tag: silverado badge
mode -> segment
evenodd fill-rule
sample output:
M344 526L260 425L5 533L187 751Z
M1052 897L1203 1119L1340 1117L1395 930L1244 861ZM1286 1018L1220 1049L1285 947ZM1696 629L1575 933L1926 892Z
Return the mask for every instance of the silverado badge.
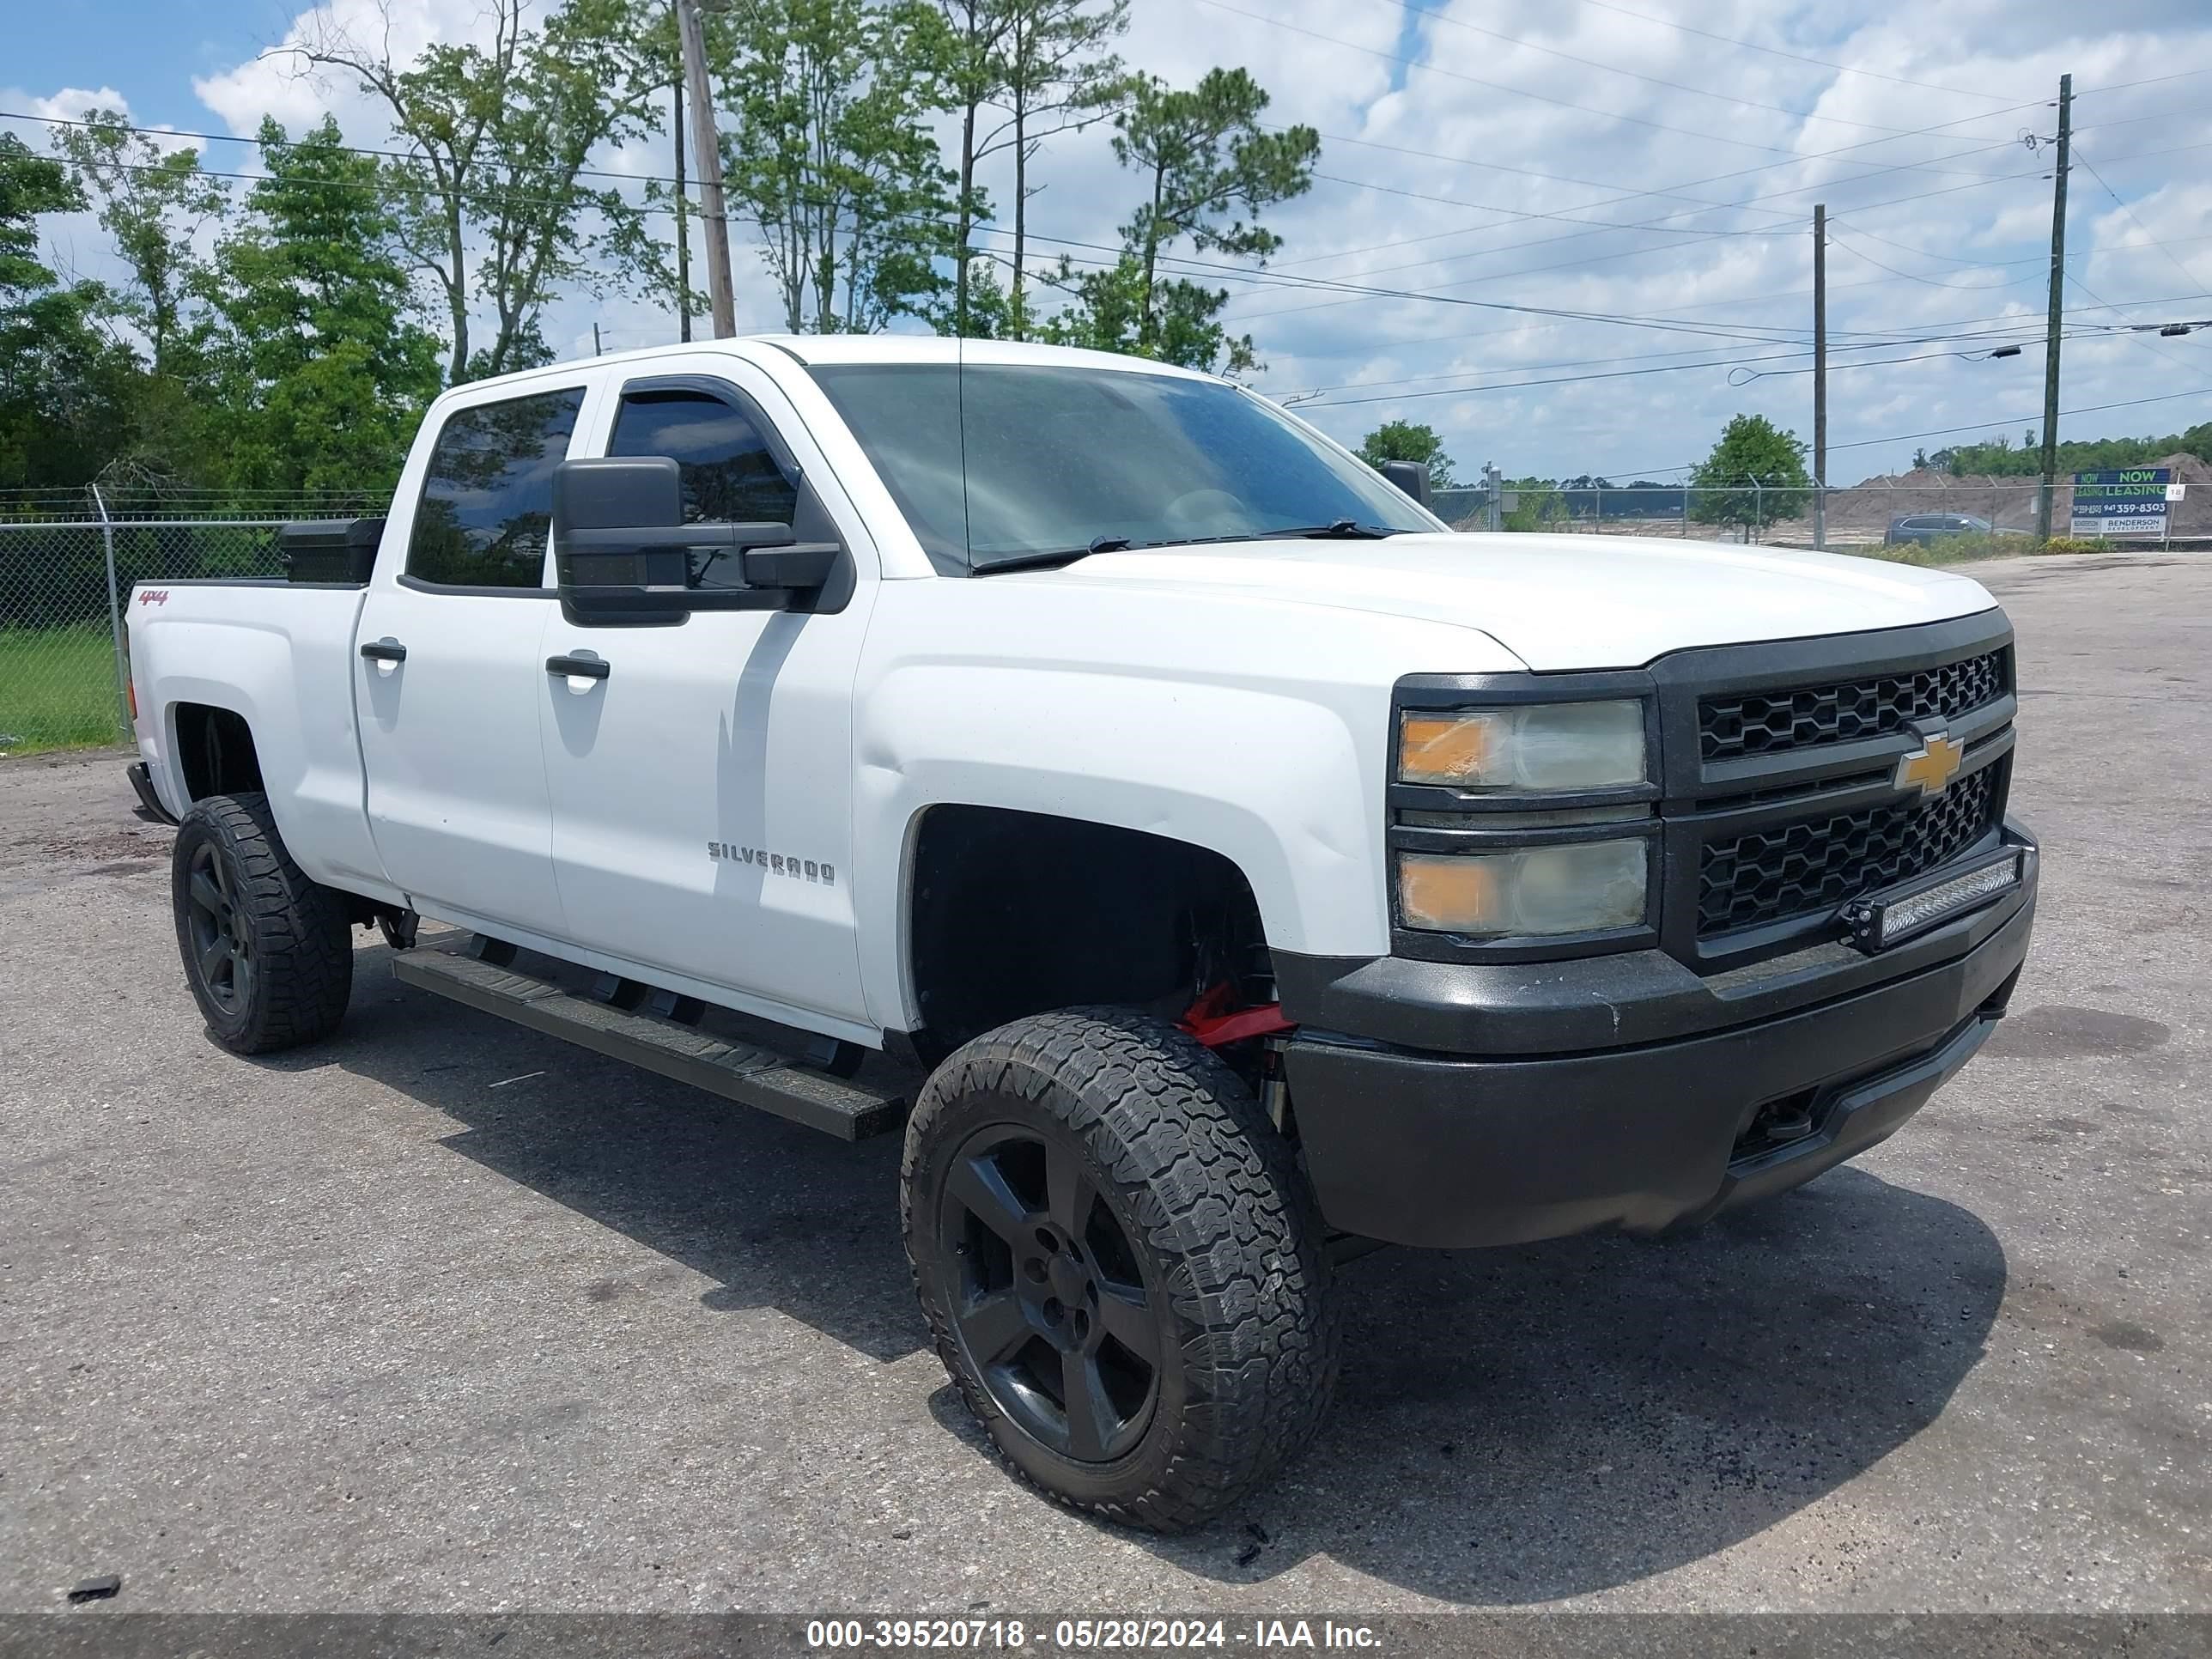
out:
M1901 791L1917 790L1923 799L1942 793L1960 769L1965 753L1964 745L1949 738L1942 731L1922 734L1921 747L1899 757L1893 779L1893 787Z

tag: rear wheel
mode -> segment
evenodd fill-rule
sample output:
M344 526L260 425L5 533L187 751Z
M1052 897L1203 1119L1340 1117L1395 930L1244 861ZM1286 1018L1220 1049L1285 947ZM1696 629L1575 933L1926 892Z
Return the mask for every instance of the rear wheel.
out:
M975 1040L945 1061L923 1091L908 1129L902 1196L906 1236L921 1302L946 1368L1009 1467L1028 1481L1072 1506L1170 1531L1202 1524L1237 1502L1313 1436L1334 1379L1338 1340L1322 1228L1289 1151L1239 1080L1213 1054L1160 1020L1122 1010L1094 1008L1027 1018Z
M194 804L180 821L173 851L173 906L179 944L189 983L211 1034L225 1047L240 1054L269 1052L318 1040L337 1029L349 999L353 957L343 896L307 878L285 850L264 794L208 797Z

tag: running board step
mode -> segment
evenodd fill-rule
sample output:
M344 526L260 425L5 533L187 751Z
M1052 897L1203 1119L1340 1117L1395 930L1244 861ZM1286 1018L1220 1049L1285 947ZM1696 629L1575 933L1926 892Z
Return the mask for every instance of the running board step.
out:
M558 983L447 948L421 948L393 956L396 977L408 984L847 1140L860 1139L898 1127L906 1109L902 1094L888 1095L806 1068L772 1049L721 1039L681 1024L572 994Z

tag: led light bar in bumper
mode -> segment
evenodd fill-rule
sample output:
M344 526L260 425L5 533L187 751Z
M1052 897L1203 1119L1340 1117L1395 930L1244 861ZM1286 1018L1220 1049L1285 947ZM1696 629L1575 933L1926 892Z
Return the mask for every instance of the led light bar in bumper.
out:
M1852 943L1869 953L1881 951L1986 902L2019 885L2023 879L2025 852L2012 847L1961 872L1923 884L1858 901L1846 907L1842 915Z

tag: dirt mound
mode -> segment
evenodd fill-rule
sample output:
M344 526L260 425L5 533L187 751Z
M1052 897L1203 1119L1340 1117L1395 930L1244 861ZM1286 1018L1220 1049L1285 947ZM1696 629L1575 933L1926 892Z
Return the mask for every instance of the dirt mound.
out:
M2036 521L2038 480L2032 477L1946 474L1927 467L1896 474L1872 476L1854 487L1832 488L1827 497L1827 526L1832 541L1881 540L1893 518L1923 514L1963 514L1984 519L1999 527L2033 531ZM2147 465L2169 468L2173 481L2189 485L2185 500L2168 506L2169 534L2179 536L2212 536L2212 465L2182 453ZM2073 488L2070 472L2058 478L2053 512L2054 525L2062 534L2071 514Z

